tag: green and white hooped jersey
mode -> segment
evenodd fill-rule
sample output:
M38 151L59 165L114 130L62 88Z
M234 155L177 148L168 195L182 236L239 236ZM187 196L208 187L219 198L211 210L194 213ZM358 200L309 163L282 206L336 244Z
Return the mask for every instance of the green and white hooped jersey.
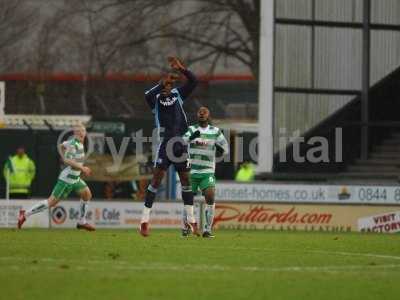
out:
M83 165L85 155L84 150L84 146L81 142L74 138L64 142L62 145L66 148L64 154L65 158L70 159L74 161L80 165ZM68 166L59 174L58 179L63 181L69 184L73 184L79 181L81 172L80 170L76 170Z
M201 136L197 138L190 142L189 147L189 154L191 166L191 174L215 174L215 163L216 153L215 155L216 145L217 145L223 149L226 155L229 151L229 146L227 141L219 128L209 125L205 128L198 125L189 126L188 131L184 134L183 139L188 143L190 137L194 132L199 131Z

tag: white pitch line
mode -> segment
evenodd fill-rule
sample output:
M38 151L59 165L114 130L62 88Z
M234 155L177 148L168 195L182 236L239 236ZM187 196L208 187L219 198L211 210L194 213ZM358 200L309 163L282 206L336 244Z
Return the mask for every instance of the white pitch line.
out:
M246 271L277 272L286 272L284 271L293 272L330 272L347 271L351 271L371 269L387 269L400 268L400 264L389 264L385 265L354 265L332 266L299 266L277 267L272 267L268 268L260 267L243 267L242 269Z
M371 258L375 258L396 260L400 260L400 256L387 255L383 254L369 253L355 252L333 251L321 250L317 250L281 249L252 248L242 247L212 247L208 246L206 247L202 247L202 249L216 250L220 250L224 251L228 250L237 251L245 251L268 252L282 252L282 251L291 253L296 254L300 253L319 254L325 254L343 256L368 257ZM197 248L197 246L187 245L180 245L175 247L173 246L169 248ZM99 260L94 263L104 263L103 257L95 257ZM14 257L0 257L0 260L7 260ZM52 260L52 258L42 258L41 261L48 260ZM116 260L112 262L120 261L121 260ZM27 258L19 258L22 260ZM94 260L91 261L94 262Z
M237 251L245 251L270 252L282 252L282 251L291 253L296 254L300 253L319 254L326 254L342 256L352 256L367 257L387 259L400 260L400 256L397 256L381 254L370 253L354 252L334 251L318 250L281 249L275 249L257 248L235 247L204 247L200 247L203 249L216 250L220 250L224 251L228 250ZM175 248L198 248L198 247L190 245L180 245Z
M250 272L323 272L343 272L378 269L382 270L389 269L400 269L400 264L368 265L347 265L325 266L297 266L275 267L245 266L210 265L192 264L179 265L163 264L157 264L153 263L140 265L136 265L132 262L116 260L117 261L103 260L89 260L85 261L88 265L82 264L78 265L82 260L70 260L55 258L34 259L35 264L15 265L6 265L1 268L10 268L14 270L21 270L25 269L42 271L45 270L62 270L63 266L38 265L41 263L49 262L54 263L68 263L66 270L91 270L95 271L101 269L94 266L96 265L101 266L107 265L106 269L125 271L168 271L191 272L195 271L202 272L214 272L218 271L223 272L233 271ZM31 259L12 257L1 257L0 260L17 261L34 261Z
M367 257L378 258L387 259L400 260L400 256L387 255L381 254L368 253L356 252L352 252L334 251L314 250L303 250L306 251L309 253L324 254L328 254L346 256L358 256Z
M145 265L139 266L131 265L115 265L107 266L106 270L125 271L165 271L172 272L170 271L183 272L230 272L234 271L247 272L262 272L266 273L287 272L326 272L330 273L375 270L400 269L400 265L390 265L363 266L359 265L339 266L311 266L307 267L301 266L277 267L259 267L255 266L241 267L236 268L228 266L218 265ZM8 265L7 267L13 270L35 270L40 271L51 270L49 271L58 270L65 270L62 266L49 266L27 265L23 266L19 265ZM90 271L98 271L103 269L90 266L83 266L69 265L64 268L67 270Z

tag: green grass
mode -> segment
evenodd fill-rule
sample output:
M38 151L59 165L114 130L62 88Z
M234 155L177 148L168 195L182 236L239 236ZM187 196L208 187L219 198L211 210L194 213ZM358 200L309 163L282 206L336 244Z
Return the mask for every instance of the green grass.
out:
M218 231L215 239L190 238L182 239L176 230L153 231L149 238L142 238L133 230L99 230L93 233L70 230L0 230L0 299L163 299L184 300L211 299L336 299L397 299L400 291L400 235L310 233L294 232Z

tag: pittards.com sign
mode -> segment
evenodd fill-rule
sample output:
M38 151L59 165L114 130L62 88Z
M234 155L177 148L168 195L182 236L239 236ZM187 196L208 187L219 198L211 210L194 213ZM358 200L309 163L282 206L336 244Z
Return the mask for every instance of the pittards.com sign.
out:
M222 203L217 202L214 221L214 228L219 229L248 230L309 231L330 232L349 232L351 231L358 232L393 233L400 232L400 212L398 206L357 205L339 205L301 204L249 203L226 202Z

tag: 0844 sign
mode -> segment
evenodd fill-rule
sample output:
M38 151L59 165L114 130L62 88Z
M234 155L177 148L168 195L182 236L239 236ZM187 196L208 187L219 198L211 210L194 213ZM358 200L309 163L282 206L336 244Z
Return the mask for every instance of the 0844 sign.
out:
M374 186L366 187L361 187L357 188L357 201L363 202L376 203L400 203L400 188L393 186L380 187Z
M377 188L367 187L363 187L358 189L358 198L362 201L386 201L388 196L386 188Z

